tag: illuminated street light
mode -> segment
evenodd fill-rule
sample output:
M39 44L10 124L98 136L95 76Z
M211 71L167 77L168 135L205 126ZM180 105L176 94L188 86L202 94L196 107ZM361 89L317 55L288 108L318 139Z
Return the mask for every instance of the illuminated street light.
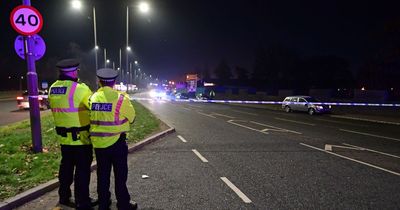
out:
M95 50L98 50L99 48L100 47L96 45L95 48Z
M143 13L148 13L150 9L150 8L149 4L145 2L141 2L139 5L139 11L141 11Z
M80 10L82 7L82 2L78 0L75 0L71 1L72 8L78 10Z
M133 62L137 65L138 63L138 61Z
M131 51L131 47L129 46L128 45L126 49L128 50L126 51Z
M110 60L108 59L105 61L108 63L110 63Z

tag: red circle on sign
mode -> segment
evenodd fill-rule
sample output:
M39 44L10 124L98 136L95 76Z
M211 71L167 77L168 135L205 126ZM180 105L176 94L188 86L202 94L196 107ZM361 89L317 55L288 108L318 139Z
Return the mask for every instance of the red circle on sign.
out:
M31 6L24 5L20 5L12 10L10 17L10 21L13 28L16 31L20 34L23 35L28 36L36 34L42 29L43 24L43 20L42 16L39 11L35 8ZM18 27L14 19L15 14L22 11L23 10L27 10L31 13L32 13L28 18L28 22L30 21L29 18L32 14L36 16L38 19L38 26L36 26L35 25L34 30L26 30L26 29L22 27ZM23 18L25 19L24 15Z

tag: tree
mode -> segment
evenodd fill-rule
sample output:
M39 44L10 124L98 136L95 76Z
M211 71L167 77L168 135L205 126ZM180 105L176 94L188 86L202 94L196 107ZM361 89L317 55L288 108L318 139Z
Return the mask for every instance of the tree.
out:
M221 61L215 69L214 72L217 78L223 85L227 84L227 83L232 76L231 70L229 66L227 64L225 60L221 60Z
M235 70L236 76L237 74L237 79L242 83L248 80L248 73L247 69L244 68L239 66L236 66Z

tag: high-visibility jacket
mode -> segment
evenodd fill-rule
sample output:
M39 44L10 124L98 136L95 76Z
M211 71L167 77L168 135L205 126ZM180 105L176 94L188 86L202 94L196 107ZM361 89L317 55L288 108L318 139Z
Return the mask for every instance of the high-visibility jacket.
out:
M98 89L89 99L90 113L90 130L91 140L94 148L106 148L114 144L119 138L121 134L130 130L130 123L133 123L135 116L135 111L131 103L127 94L115 90L110 87L106 86Z
M88 86L84 84L69 80L58 80L50 86L49 99L51 109L55 123L57 134L60 134L60 144L65 145L86 145L91 144L89 137L89 128L90 124L88 100L92 93ZM73 132L75 132L75 137L73 133Z

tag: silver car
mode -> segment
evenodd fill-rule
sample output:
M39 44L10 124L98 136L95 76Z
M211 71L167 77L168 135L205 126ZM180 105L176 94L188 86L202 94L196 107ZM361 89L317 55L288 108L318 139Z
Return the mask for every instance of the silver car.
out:
M319 101L314 98L310 96L288 96L290 97L286 97L282 103L282 107L286 112L299 111L307 112L311 115L324 113L328 113L332 110L330 105L322 105Z

